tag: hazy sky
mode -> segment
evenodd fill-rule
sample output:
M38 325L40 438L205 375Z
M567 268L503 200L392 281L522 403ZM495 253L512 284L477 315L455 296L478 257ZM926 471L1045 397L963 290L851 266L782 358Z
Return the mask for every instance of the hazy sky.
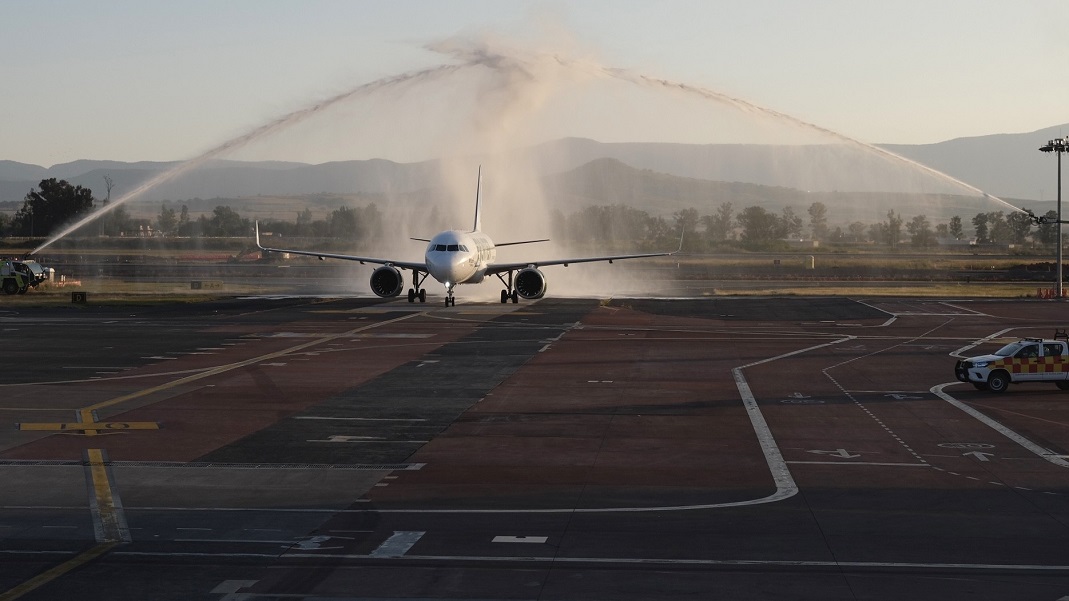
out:
M186 160L277 117L364 82L444 63L443 57L423 49L423 45L450 37L494 33L522 45L596 58L598 62L724 92L865 141L875 143L930 143L963 136L1024 132L1069 122L1069 4L1063 0L969 1L655 1L588 0L572 2L480 1L163 1L7 0L0 2L0 158L48 166L81 158L129 160Z

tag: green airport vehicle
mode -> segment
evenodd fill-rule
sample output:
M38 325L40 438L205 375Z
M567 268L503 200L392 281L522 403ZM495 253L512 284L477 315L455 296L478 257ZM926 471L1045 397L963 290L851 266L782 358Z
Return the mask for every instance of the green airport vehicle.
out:
M0 260L0 287L7 295L24 294L31 288L35 288L41 283L50 279L52 270L44 267L32 260Z

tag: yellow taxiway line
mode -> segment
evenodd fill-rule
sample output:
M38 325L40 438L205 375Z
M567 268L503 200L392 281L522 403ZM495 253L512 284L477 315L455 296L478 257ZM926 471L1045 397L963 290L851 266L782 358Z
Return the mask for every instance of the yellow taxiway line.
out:
M0 594L0 601L13 601L42 586L57 579L67 573L102 556L119 543L116 542L107 542L95 546L67 561L44 572Z
M87 436L96 436L102 431L112 432L126 430L149 430L160 429L156 422L98 422L95 414L97 410L117 405L122 403L230 371L272 359L285 356L302 350L341 338L350 337L358 333L425 314L424 312L413 313L389 320L364 326L347 331L319 338L281 350L237 362L219 366L162 384L91 405L77 410L79 423L22 423L17 426L20 431L63 431L80 432Z

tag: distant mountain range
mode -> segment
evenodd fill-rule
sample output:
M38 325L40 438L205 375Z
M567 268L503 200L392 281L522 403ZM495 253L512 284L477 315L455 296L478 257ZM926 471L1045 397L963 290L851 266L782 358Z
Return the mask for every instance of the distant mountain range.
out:
M811 146L666 144L662 143L606 143L569 137L514 152L504 164L524 163L543 178L546 189L563 210L587 204L624 203L661 214L695 205L687 203L732 202L739 208L755 204L772 207L789 203L804 212L808 199L832 199L842 195L890 198L906 194L966 195L967 190L873 149L837 144ZM316 194L389 195L428 198L441 185L438 162L400 163L377 159L311 165L302 163L213 161L156 187L141 198L148 201L312 195ZM935 169L995 196L1023 200L1032 208L1039 208L1039 200L1052 201L1055 196L1054 156L1041 154L1037 147L1069 130L1068 124L1022 134L1003 134L957 139L930 145L885 145L878 147ZM78 160L49 168L0 160L0 202L18 202L43 179L54 177L93 189L96 198L104 197L104 175L114 180L114 198L180 163ZM913 204L922 210L928 202L919 196Z

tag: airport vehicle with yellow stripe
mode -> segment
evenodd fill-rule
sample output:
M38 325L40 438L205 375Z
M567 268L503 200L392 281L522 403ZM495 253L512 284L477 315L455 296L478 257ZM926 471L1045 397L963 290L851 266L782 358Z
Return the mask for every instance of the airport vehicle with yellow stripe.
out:
M959 381L971 383L977 389L1003 393L1011 383L1034 382L1054 382L1060 390L1069 390L1069 346L1065 340L1056 340L1033 338L1026 338L1006 345L991 355L985 355L959 360L955 367L955 375Z
M32 260L8 260L0 258L0 289L7 294L25 294L29 288L35 288L44 281L51 279L51 275L54 271L49 268L45 268Z

